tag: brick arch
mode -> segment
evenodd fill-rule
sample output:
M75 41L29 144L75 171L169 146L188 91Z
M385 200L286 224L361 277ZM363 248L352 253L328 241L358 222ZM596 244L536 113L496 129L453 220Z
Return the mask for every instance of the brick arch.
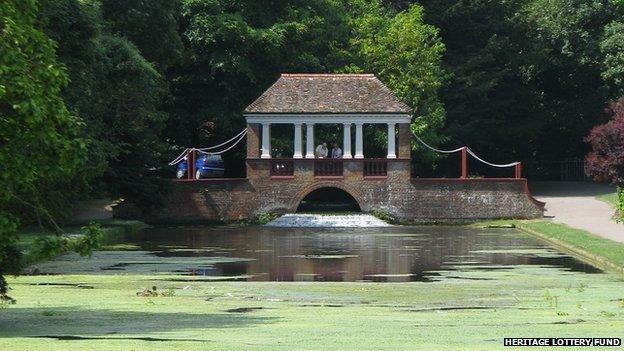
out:
M301 190L294 196L294 200L290 204L290 208L292 212L296 212L299 205L304 198L311 193L316 190L324 188L336 188L341 190L353 197L360 208L363 212L367 206L363 206L364 202L362 197L360 193L356 190L350 187L346 186L340 182L336 182L327 181L323 182L316 182L306 187Z

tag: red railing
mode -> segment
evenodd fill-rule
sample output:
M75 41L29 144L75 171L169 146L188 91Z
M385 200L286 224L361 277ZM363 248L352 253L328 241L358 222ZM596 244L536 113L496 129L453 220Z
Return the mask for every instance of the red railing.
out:
M283 176L294 176L294 161L291 159L279 160L281 159L272 159L270 165L270 176L274 176L278 177Z
M364 161L364 177L383 177L387 176L387 160L383 159L372 159Z
M314 159L314 175L317 177L343 177L343 161L336 159Z

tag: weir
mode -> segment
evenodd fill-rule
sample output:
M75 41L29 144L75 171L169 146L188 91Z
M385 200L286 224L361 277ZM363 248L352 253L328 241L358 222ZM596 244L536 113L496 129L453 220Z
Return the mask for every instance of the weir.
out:
M391 225L379 219L372 215L368 214L352 214L338 215L316 214L286 214L266 224L265 226L272 227L299 227L303 228L308 227L333 228L362 228L387 227Z

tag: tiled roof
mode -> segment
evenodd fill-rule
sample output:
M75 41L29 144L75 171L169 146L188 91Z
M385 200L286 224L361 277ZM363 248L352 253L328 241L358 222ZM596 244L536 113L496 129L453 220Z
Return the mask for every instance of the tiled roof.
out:
M408 114L412 112L408 106L398 100L390 90L376 77L372 74L282 74L278 80L255 101L245 109L245 113L383 113L395 113Z

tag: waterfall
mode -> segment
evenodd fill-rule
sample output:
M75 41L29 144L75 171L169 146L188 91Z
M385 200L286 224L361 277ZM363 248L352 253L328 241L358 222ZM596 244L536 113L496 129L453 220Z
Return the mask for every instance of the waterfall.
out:
M265 226L274 227L386 227L391 225L371 215L365 214L332 215L312 214L286 214L266 224Z

